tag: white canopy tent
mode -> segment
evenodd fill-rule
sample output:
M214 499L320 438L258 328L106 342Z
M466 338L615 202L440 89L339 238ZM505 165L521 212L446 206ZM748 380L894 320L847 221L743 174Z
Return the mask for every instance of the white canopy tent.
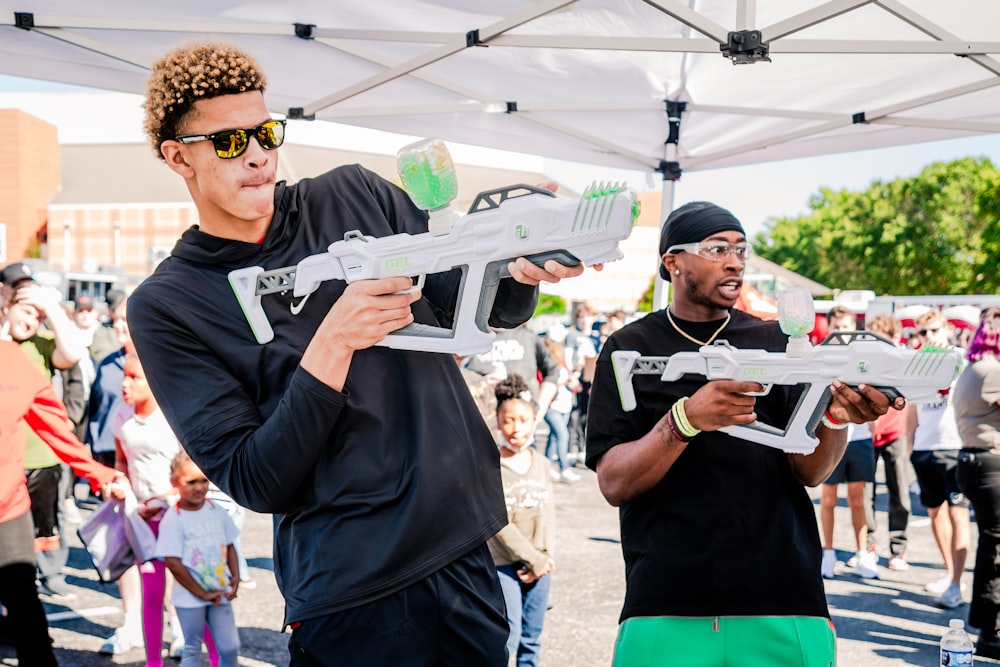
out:
M836 0L822 3L806 0L517 0L305 0L281 2L175 0L169 3L136 3L125 0L25 0L15 7L0 8L0 73L141 93L150 62L169 48L194 39L220 39L237 43L259 57L270 78L268 101L277 112L602 165L658 171L668 156L684 170L713 168L1000 131L1000 43L994 35L1000 16L995 0ZM754 64L736 67L719 51L731 32L757 29L764 47L733 56ZM668 105L677 113L680 125L675 155L668 155Z
M325 120L612 167L658 171L664 175L664 209L672 206L672 183L682 172L1000 132L1000 44L995 35L1000 12L995 0L620 0L235 0L174 0L169 3L137 3L126 0L24 0L14 7L0 7L0 73L142 93L150 62L174 46L198 39L230 40L257 56L269 77L268 104L292 118Z

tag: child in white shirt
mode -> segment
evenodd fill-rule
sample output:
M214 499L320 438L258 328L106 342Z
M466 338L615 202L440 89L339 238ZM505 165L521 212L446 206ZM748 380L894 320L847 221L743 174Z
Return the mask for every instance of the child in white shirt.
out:
M171 462L171 480L180 495L177 505L167 510L161 523L157 544L157 556L163 559L175 579L173 601L183 629L185 645L180 667L195 667L199 666L204 628L208 624L220 656L219 667L237 667L240 644L231 602L236 596L240 580L234 543L238 535L238 530L226 510L208 500L209 481L185 452L181 450Z

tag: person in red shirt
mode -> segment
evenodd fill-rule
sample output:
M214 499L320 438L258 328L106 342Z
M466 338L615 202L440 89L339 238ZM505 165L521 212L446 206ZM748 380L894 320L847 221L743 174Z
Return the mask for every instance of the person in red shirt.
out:
M94 461L87 447L74 436L69 418L50 381L40 373L16 343L0 339L0 368L4 369L0 382L0 602L7 610L10 633L14 640L19 664L35 667L57 667L44 610L38 596L35 579L34 529L30 511L30 502L23 466L27 428L32 429L78 475L86 479L96 491L114 480L120 473Z
M911 511L909 484L910 452L913 447L907 435L907 421L911 412L915 414L916 406L908 405L903 411L891 410L871 424L876 465L880 457L883 462L888 501L888 532L890 555L888 566L890 570L905 571L910 568L906 558L907 536L906 532ZM884 314L877 316L865 325L867 329L887 338L897 345L902 345L902 327L900 321L892 315ZM865 484L865 501L867 532L867 544L870 551L875 548L876 517L875 510L875 484Z

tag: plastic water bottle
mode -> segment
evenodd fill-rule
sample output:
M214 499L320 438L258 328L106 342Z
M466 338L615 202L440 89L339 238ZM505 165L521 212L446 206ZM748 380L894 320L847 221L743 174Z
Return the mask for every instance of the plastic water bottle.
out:
M812 347L807 335L815 327L815 310L812 295L807 288L796 288L782 291L778 295L778 302L779 324L783 332L790 336L786 350L787 357L803 357Z
M951 667L958 666L965 667L973 665L973 644L964 627L964 621L960 619L950 619L949 624L949 629L942 638L940 644L940 666L945 667Z

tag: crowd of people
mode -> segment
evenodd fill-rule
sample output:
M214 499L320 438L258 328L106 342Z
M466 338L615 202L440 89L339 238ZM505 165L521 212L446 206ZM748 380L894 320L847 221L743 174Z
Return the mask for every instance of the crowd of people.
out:
M996 519L1000 486L994 478L996 447L1000 442L1000 369L996 362L1000 346L1000 308L983 308L978 323L948 321L940 311L929 307L910 323L908 339L903 339L904 324L892 315L880 315L865 323L865 328L886 338L892 344L931 350L960 350L964 364L961 371L935 401L910 403L901 412L890 412L869 423L860 438L854 428L844 458L824 484L821 516L825 542L820 574L827 579L836 576L838 563L833 544L832 520L838 482L847 482L847 499L856 540L845 564L862 578L878 578L880 557L875 539L875 473L879 459L883 460L888 512L888 570L908 571L906 552L908 523L911 515L911 489L916 492L929 517L932 534L940 554L943 574L924 586L938 607L954 609L966 604L967 585L963 582L971 539L970 509L975 510L979 536L968 620L980 632L975 654L1000 659L998 616L1000 609L1000 572L996 560L996 535L1000 534ZM856 314L839 306L826 315L829 332L855 329Z
M513 259L499 283L488 323L497 334L491 350L465 358L378 346L386 334L411 324L436 326L453 318L460 272L432 275L417 289L408 278L323 283L307 300L277 291L260 300L275 339L259 345L227 276L238 268L291 266L353 230L372 236L426 231L427 217L402 190L357 164L292 184L275 181L285 122L271 117L264 102L267 78L250 55L229 45L206 43L179 47L152 65L146 100L146 130L155 155L186 183L200 222L184 233L167 260L129 296L109 293L107 324L85 294L64 310L55 291L34 283L29 266L17 262L3 269L3 355L17 371L18 402L2 403L4 503L0 505L0 599L16 632L18 659L25 665L55 665L38 595L67 602L74 594L63 573L75 473L85 477L103 502L134 503L157 548L119 578L124 621L101 650L115 655L143 644L147 667L161 667L164 653L196 666L206 643L211 664L236 665L240 647L231 603L251 581L240 549L238 519L243 508L274 515L274 576L284 599L291 667L337 664L536 666L556 555L553 482L578 482L577 462L593 470L605 500L619 508L627 584L613 663L620 667L720 656L717 665L827 665L836 661L836 641L822 580L839 574L832 519L839 484L846 483L854 538L846 565L865 578L879 577L874 484L877 459L884 460L889 497L888 568L905 571L911 463L946 573L926 586L942 608L965 604L961 580L970 543L970 505L980 526L969 620L980 632L977 653L999 657L1000 571L994 559L1000 537L1000 379L1000 310L986 310L969 341L962 375L933 405L912 404L869 385L852 387L833 379L812 452L790 453L730 435L730 426L787 424L800 390L689 374L668 383L651 374L633 377L637 409L623 408L612 354L625 350L660 358L724 340L736 348L784 351L788 339L778 324L735 309L751 249L740 220L716 203L692 202L673 211L661 227L659 276L674 287L671 305L627 324L624 312L609 313L602 328L587 303L576 307L569 326L550 326L541 336L528 326L541 284L577 277L584 267ZM940 348L955 344L940 313L927 313L908 342L892 317L865 323L895 344ZM856 314L840 309L826 319L834 332L856 328ZM820 523L805 488L823 484ZM393 642L375 630L394 627Z
M0 319L5 356L19 357L5 366L5 376L25 383L17 399L3 405L24 422L12 428L25 439L20 447L4 421L4 479L11 484L21 477L26 498L20 499L20 487L5 488L4 494L13 493L8 512L30 506L30 514L11 518L10 549L3 554L0 601L8 612L4 635L13 638L21 664L55 665L39 599L65 605L78 597L66 579L67 539L81 519L74 488L77 475L91 482L93 501L122 502L126 485L139 501L138 512L155 533L168 507L174 506L179 491L170 473L170 460L183 449L157 409L132 346L125 315L127 296L113 292L97 304L89 294L63 305L56 289L36 282L30 265L18 262L5 267L0 275L4 298ZM166 611L172 633L165 654L180 658L186 649L181 623L171 603L164 562L151 559L128 569L118 580L125 622L102 645L99 652L119 656L134 647L146 647L148 667L162 665L161 635ZM208 636L212 664L237 664L231 642L220 652ZM37 382L27 384L20 366L31 368ZM36 602L29 604L24 590L29 583ZM28 531L33 534L29 541L13 539ZM34 396L34 401L25 408L20 400Z

